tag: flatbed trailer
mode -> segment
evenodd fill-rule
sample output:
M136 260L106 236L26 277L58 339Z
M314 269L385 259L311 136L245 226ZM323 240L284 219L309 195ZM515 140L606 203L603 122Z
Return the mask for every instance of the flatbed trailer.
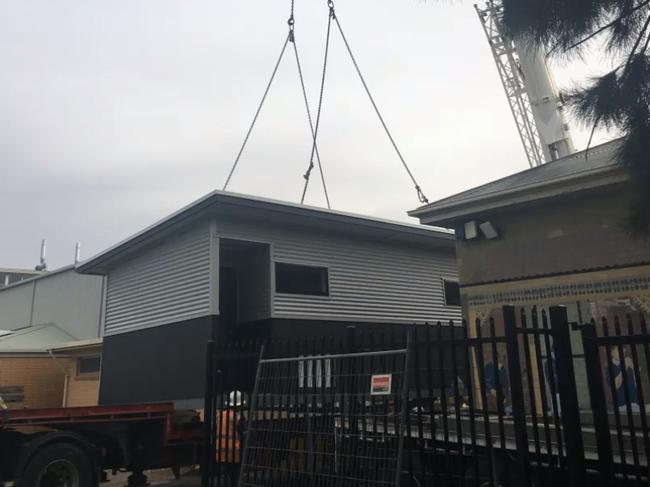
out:
M421 415L421 422L418 426L417 413L410 413L410 427L401 424L406 439L405 448L443 455L465 456L470 462L476 460L475 455L480 452L504 459L517 452L515 426L513 417L493 415L488 416L463 414L459 416L453 413L444 414L440 413ZM540 436L545 435L542 424L538 424L538 437L535 437L535 423L529 415L525 423L527 431L528 450L531 465L541 470L555 468L566 463L566 452L558 441L557 430L551 425L548 430L548 443ZM617 444L617 433L613 428L610 432L614 446L613 456L616 476L622 479L626 471L632 480L635 475L632 469L636 465L646 470L646 474L642 476L642 481L648 482L647 470L649 466L647 453L644 447L644 434L640 431L635 431L633 440L632 435L628 430L622 433L622 444ZM367 420L357 420L355 432L370 441L374 441L396 437L395 423ZM599 472L599 461L594 427L588 424L581 427L584 446L584 458L587 471ZM334 426L344 438L351 427L350 421L337 419ZM636 450L636 460L632 444L634 440ZM559 428L560 434L564 435L563 429ZM541 418L537 418L537 423L541 423ZM468 433L473 429L474 435Z
M181 466L199 464L203 424L196 411L177 411L171 403L112 406L11 410L0 410L0 487L11 481L15 487L94 487L104 480L108 471L126 470L131 472L129 486L147 485L144 470L170 467L177 476Z

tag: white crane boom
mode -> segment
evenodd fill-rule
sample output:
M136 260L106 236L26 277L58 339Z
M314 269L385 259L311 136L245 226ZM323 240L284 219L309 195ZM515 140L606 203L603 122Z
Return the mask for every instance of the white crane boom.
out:
M545 54L540 48L528 46L521 42L515 42L507 36L502 23L502 5L497 1L489 0L483 8L474 5L489 42L506 95L531 168L556 159L569 155L575 151L564 116L562 101L546 62Z

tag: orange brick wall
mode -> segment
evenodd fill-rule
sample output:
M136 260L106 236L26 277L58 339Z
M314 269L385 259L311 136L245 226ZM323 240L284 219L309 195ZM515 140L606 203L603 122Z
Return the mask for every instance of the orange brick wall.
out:
M64 374L50 357L22 357L0 356L0 386L24 386L24 403L10 403L9 408L32 408L61 407L63 398L64 380Z

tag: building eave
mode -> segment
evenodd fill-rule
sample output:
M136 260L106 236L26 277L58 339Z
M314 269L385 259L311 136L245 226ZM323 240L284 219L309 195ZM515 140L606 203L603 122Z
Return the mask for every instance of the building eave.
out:
M0 350L0 358L50 358L48 351L39 349L18 349L14 350Z
M547 181L537 184L503 191L460 202L456 201L448 203L443 201L418 208L409 212L409 216L419 218L421 224L448 226L452 228L460 221L466 220L475 216L503 209L565 197L569 195L599 190L623 184L629 181L629 175L619 167L613 166L577 176Z
M18 274L33 275L35 276L44 273L48 271L39 271L32 269L10 268L0 268L0 273L13 273Z
M91 349L101 349L103 344L103 338L93 338L95 339L82 340L71 342L64 343L50 348L49 351L52 351L54 353L59 353L73 351L81 351Z
M413 237L434 240L453 249L454 234L448 229L424 227L420 225L399 222L297 204L221 191L214 191L184 207L165 218L124 240L84 262L77 264L77 272L89 274L105 274L109 265L157 237L183 224L191 222L220 211L228 211L227 207L234 207L263 210L292 217L297 221L301 219L341 225L354 225L356 229L381 230L394 235L408 235Z

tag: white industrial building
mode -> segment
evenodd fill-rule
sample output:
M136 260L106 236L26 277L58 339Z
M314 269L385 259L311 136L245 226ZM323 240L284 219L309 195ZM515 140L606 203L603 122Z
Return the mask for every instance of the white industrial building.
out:
M55 325L72 338L82 340L100 337L101 327L101 312L103 304L103 279L96 276L86 276L78 274L72 265L48 272L40 272L35 276L21 280L0 289L0 330L10 331L43 325Z

